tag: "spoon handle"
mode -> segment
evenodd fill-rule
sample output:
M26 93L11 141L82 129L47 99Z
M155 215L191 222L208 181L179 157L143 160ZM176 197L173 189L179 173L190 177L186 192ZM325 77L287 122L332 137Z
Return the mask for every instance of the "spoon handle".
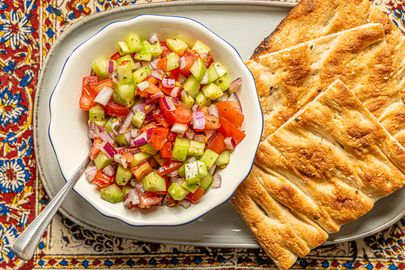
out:
M14 241L11 246L12 251L21 259L27 261L31 259L42 236L45 230L55 214L64 200L66 196L73 186L83 173L87 166L90 161L88 157L86 159L75 173L71 179L69 179L59 192L55 196L45 208L34 220Z

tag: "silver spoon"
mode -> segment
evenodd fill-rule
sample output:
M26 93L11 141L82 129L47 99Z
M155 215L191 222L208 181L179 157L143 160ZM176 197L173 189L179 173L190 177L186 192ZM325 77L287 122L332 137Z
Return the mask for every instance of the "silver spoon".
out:
M40 240L45 230L67 195L77 181L83 173L90 161L89 157L87 157L80 166L71 179L69 179L59 192L55 196L45 208L34 220L14 241L11 245L11 249L17 256L23 260L27 261L32 258Z

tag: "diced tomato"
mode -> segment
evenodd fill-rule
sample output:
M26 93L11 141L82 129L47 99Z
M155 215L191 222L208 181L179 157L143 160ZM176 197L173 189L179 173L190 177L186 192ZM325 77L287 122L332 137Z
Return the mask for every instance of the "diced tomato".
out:
M162 200L164 198L160 197L146 197L146 196L139 193L138 192L139 202L138 207L143 209L148 208L149 208L152 206L159 204Z
M226 119L234 125L239 128L242 126L244 120L244 116L235 103L236 102L228 101L223 101L216 103L216 104L220 116L225 118Z
M190 53L188 53L182 56L183 57L181 58L185 60L180 60L185 62L180 70L183 74L187 76L191 74L190 69L191 67L197 59L198 58L194 55Z
M110 101L104 108L106 113L111 116L127 116L130 111L130 109L126 107Z
M80 105L80 109L86 111L87 111L91 108L97 104L94 101L97 95L97 92L94 87L90 86L83 85L82 92L79 103Z
M101 146L103 145L103 141L99 138L94 138L92 146L90 150L90 155L89 155L91 160L94 160L97 156L101 150Z
M82 85L85 86L94 86L98 81L98 80L97 76L86 76L84 77L83 77L82 81Z
M98 91L96 92L99 92L105 87L113 88L113 83L112 79L106 79L101 81L99 81L95 86L96 90Z
M205 115L205 129L208 130L214 130L220 128L220 122L218 117L212 115L206 114Z
M159 82L156 78L152 76L149 76L144 80L148 81L149 84L157 85Z
M160 154L162 158L171 158L172 154L172 142L166 142L163 146L160 151Z
M191 202L195 204L200 200L204 193L204 189L200 187L201 188L199 188L193 193L191 193L191 192L187 194L186 199Z
M116 60L122 56L118 53L120 52L117 52L111 56L110 59L112 60Z
M168 159L158 170L158 174L162 176L163 176L180 168L182 164L181 162L177 162L169 160Z
M170 132L167 139L169 143L170 142L174 142L177 136L175 133L171 132Z
M227 120L223 117L220 117L220 125L219 132L226 137L233 137L233 140L234 138L236 144L238 144L245 138L246 134L240 130Z
M169 125L165 118L164 118L162 113L159 109L155 109L153 112L153 116L155 120L159 126L168 127L169 127Z
M191 121L192 117L192 113L191 111L184 103L180 102L176 105L176 110L174 111L167 111L167 110L163 104L162 100L160 100L159 103L160 110L163 112L163 115L168 123L172 126L175 122L187 124Z
M207 147L209 149L217 153L217 154L221 154L226 148L225 142L224 141L225 137L220 133L216 133L213 139L211 140L210 141Z
M113 182L114 176L108 176L102 173L102 170L99 170L95 175L94 180L93 178L93 183L99 187L100 188L101 188L105 187L109 185Z
M160 90L165 94L168 96L170 96L172 89L163 87L164 86L160 86Z
M155 150L160 150L163 146L167 140L168 139L166 139L169 133L169 129L164 127L156 127L158 128L153 128L152 131L151 138L150 136L149 142L151 145Z
M157 62L157 68L163 71L166 71L167 67L167 61L166 57L164 57L160 58Z
M170 70L169 78L173 79L177 81L179 77L180 72L180 68L177 68L175 69L171 71Z
M153 95L163 91L160 90L160 88L153 84L149 84L149 87L145 90L149 95Z
M205 64L206 67L208 68L214 61L214 60L211 54L208 54L207 57Z

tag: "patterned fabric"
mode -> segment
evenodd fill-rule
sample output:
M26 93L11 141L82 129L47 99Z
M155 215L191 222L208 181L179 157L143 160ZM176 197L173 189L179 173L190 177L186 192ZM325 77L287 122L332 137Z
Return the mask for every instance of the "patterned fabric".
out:
M53 42L68 24L85 16L118 6L135 4L135 0L0 0L0 177L0 269L110 268L123 269L131 267L142 268L171 267L181 268L212 267L219 268L275 268L270 259L260 249L227 249L169 245L146 243L100 234L84 229L58 214L41 242L36 257L29 262L20 261L10 249L10 244L46 203L47 198L36 176L32 135L32 120L33 102L39 69ZM405 269L405 218L392 227L371 237L356 241L318 248L305 258L299 260L294 268L328 268ZM398 0L375 0L373 4L386 12L399 28L405 29L405 2ZM286 0L291 3L296 0Z

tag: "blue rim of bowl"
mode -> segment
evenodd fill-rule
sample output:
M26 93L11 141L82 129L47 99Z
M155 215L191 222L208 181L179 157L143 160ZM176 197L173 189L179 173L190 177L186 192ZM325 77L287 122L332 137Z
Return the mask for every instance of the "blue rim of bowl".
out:
M50 118L48 128L48 135L53 152L54 152L59 169L65 181L67 180L61 168L58 156L55 149L50 132L52 120L52 114L51 105L54 93L58 85L66 65L73 53L84 44L93 38L110 25L130 21L140 17L152 17L175 18L188 20L196 23L200 25L217 37L234 50L238 56L244 67L248 72L255 83L254 76L244 63L244 62L237 49L230 43L217 34L202 23L194 19L186 17L180 16L149 14L141 14L129 19L121 21L113 21L107 24L91 36L75 47L66 59L63 65L59 76L50 96L49 102L48 102ZM227 202L232 196L234 191L229 197L206 211L192 220L177 224L160 224L138 225L129 223L115 216L108 215L102 212L93 205L88 199L83 196L73 187L73 191L81 197L102 215L106 217L118 220L130 226L137 227L176 227L186 225L192 223L221 205ZM264 122L264 118L263 113L257 93L256 85L254 82L254 89L261 117L261 127L260 134L263 134ZM246 175L242 177L238 185L240 185L245 180L252 170L254 163L254 158ZM260 136L256 147L254 156L256 155L260 142Z

